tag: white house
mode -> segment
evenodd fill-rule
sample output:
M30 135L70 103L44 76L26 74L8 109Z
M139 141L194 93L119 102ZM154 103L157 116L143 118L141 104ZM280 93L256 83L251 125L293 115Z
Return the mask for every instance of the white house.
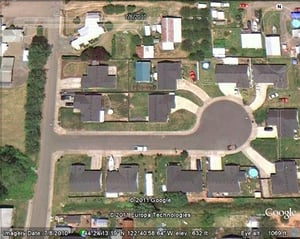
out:
M77 50L80 50L81 46L84 45L88 45L90 41L94 39L99 37L100 35L104 33L104 28L98 25L99 20L100 22L100 17L98 12L88 12L86 15L85 22L85 26L81 28L78 30L79 36L79 37L71 42L72 47Z
M262 38L261 33L242 33L241 36L241 40L242 48L246 48L261 49L262 47Z
M265 37L265 41L266 55L269 56L281 56L280 38L280 36L278 35L270 35Z

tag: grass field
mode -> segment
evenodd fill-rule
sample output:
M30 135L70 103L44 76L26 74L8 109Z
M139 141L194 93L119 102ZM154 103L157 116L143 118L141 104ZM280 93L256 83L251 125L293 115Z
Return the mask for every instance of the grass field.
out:
M148 115L148 93L130 93L130 97L129 116L129 120L146 120L146 118Z
M86 155L64 155L63 157L58 160L55 166L55 178L54 182L53 201L53 206L52 211L53 215L64 212L63 211L63 205L64 205L69 202L68 201L69 189L68 190L69 181L70 165L73 163L82 163L86 164L86 166L87 170L90 166L91 160L91 158Z
M0 130L1 140L0 144L3 145L7 144L12 145L24 152L24 142L25 138L24 131L24 125L25 113L24 106L26 98L26 84L8 89L0 89L0 95L1 93L0 102L1 107L0 109L1 113L1 117Z
M183 97L191 101L197 105L200 106L204 105L203 104L203 103L201 99L199 99L199 97L192 93L192 92L184 90L177 90L176 93L176 95Z
M88 63L89 62L79 61L63 61L62 64L63 67L62 72L62 78L73 77L80 77L84 74L85 74L87 69Z
M280 34L280 11L267 11L263 16L263 20L264 30L265 34ZM277 28L276 29L276 32L273 32L273 27Z
M232 164L230 163L238 164L242 166L246 166L254 164L241 152L238 153L234 154L229 154L224 157L223 158L223 163L226 164Z
M251 142L252 147L263 156L267 159L273 161L275 161L282 158L299 158L300 156L300 140L296 141L292 139L285 138L279 139L257 139Z
M116 32L114 36L112 42L112 54L113 58L118 59L126 59L131 58L133 53L134 53L135 48L133 49L131 40L132 34L127 32L128 33L122 32Z
M70 129L77 129L105 131L172 131L187 130L193 127L196 121L196 116L188 111L184 110L180 110L171 114L168 122L164 123L159 123L137 122L115 122L93 123L82 123L80 118L80 114L74 114L73 109L67 108L60 108L60 123L63 128Z

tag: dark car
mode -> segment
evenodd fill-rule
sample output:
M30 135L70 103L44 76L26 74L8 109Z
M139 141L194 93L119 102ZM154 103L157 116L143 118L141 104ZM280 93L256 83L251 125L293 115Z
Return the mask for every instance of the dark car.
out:
M273 131L273 127L269 126L265 126L267 127L264 127L264 131Z
M202 170L202 163L201 159L196 159L196 162L197 170L200 171Z
M74 103L72 102L67 102L66 101L65 106L72 107L74 106Z

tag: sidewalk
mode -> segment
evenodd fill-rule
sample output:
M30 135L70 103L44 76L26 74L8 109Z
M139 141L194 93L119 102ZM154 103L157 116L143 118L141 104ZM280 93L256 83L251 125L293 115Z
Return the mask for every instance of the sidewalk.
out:
M196 95L197 96L204 102L210 99L211 99L206 92L196 85L186 80L182 79L178 80L177 81L177 89L180 90L184 90L189 91Z

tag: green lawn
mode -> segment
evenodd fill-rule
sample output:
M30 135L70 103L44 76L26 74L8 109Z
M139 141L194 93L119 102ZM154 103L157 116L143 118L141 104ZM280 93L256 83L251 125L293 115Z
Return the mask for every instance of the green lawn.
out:
M124 32L116 32L113 37L112 42L112 57L115 59L128 59L132 58L132 57L135 52L135 46L132 41L133 34L132 33L123 31Z
M121 120L124 121L128 121L129 106L128 103L128 94L126 93L113 93L109 94L102 94L103 104L103 109L106 111L110 109L114 110L113 111L113 114L105 116L105 120L110 121L117 121Z
M146 118L148 115L148 93L132 93L130 94L129 119L133 121L136 120L146 120Z
M192 93L192 92L184 90L177 90L176 93L176 95L183 97L191 101L197 105L200 106L204 105L203 104L203 103L201 99L199 99L199 97Z
M263 16L263 22L264 30L265 34L272 34L277 33L275 34L280 34L280 11L267 11L269 12L265 12ZM273 26L275 27L277 31L275 32L273 32Z
M83 123L80 118L80 114L77 113L73 114L73 109L67 108L60 108L60 114L59 118L60 120L60 124L63 128L70 129L98 130L99 131L172 131L187 130L193 127L196 121L196 116L190 112L185 110L181 110L177 111L170 115L169 121L165 123L160 123L138 122L115 122L93 123Z
M280 138L278 139L257 139L251 142L252 147L263 156L267 159L273 161L275 161L281 158L299 158L300 156L300 141L296 141L292 139L284 138Z
M246 166L254 164L241 152L238 153L234 154L229 154L224 157L223 158L223 162L224 164L228 164L232 163L241 165L242 166Z

